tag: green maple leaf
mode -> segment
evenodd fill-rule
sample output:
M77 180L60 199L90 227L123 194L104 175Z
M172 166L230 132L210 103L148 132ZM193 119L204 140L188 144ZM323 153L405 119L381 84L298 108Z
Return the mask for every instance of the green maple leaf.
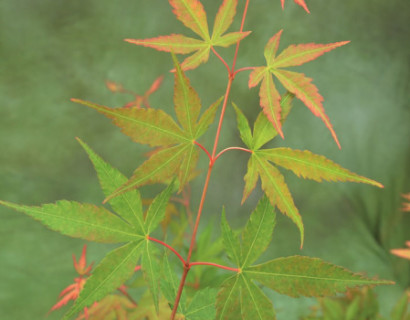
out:
M197 39L178 34L174 34L147 39L125 39L125 41L135 44L153 48L160 51L172 52L176 54L193 54L184 60L181 65L184 70L193 69L204 63L209 59L209 55L211 48L215 46L226 47L236 43L245 37L251 32L237 32L225 33L230 26L236 13L237 0L224 0L217 13L214 24L212 36L210 36L208 26L206 13L201 2L197 0L169 0L177 19L181 21L184 25L198 35L202 39Z
M252 265L267 248L271 240L275 224L275 211L268 198L264 196L259 202L242 232L241 237L235 236L228 223L223 211L221 225L225 248L232 261L239 269L238 273L228 278L222 284L217 296L216 305L217 314L216 319L221 320L254 319L263 320L276 319L275 313L272 303L255 282L283 294L293 297L304 296L313 297L334 295L349 288L360 286L370 286L388 284L393 282L382 280L370 279L319 259L300 256L295 256L271 260L257 265Z
M40 206L26 206L0 200L0 204L26 214L39 221L51 229L72 237L104 243L126 243L126 244L110 252L97 266L89 278L71 310L66 314L65 318L69 318L94 302L100 300L108 294L119 287L130 278L138 261L142 255L141 265L146 279L153 295L157 307L158 305L158 292L159 274L155 263L157 252L149 240L149 234L157 228L165 213L165 208L173 188L173 183L155 198L148 209L145 219L140 195L137 190L132 190L108 201L110 205L117 215L103 207L64 200ZM77 139L87 153L94 166L98 176L100 184L106 197L128 180L125 176L102 159L87 145L79 139Z
M163 182L168 183L176 174L179 182L179 191L183 188L192 175L199 156L199 151L194 142L203 135L213 120L217 109L222 98L219 99L206 110L200 118L201 103L198 95L183 72L175 57L173 56L176 71L175 74L174 103L176 115L181 127L167 114L163 111L158 109L128 108L112 108L73 98L72 101L91 107L112 120L115 124L121 128L123 133L130 137L133 141L159 148L139 167L135 170L131 178L111 193L105 201L112 199L127 191L146 184Z
M245 144L252 152L251 156L248 162L247 172L244 178L245 184L242 202L244 202L255 187L260 176L263 190L268 197L272 205L277 206L280 211L292 219L299 229L301 236L301 246L303 246L304 230L302 219L296 206L283 176L276 165L292 171L298 176L320 182L324 180L329 181L347 181L370 184L379 187L383 187L380 183L362 176L355 174L322 156L314 154L309 151L292 150L288 148L259 149L265 144L278 134L270 123L264 112L260 113L255 122L252 134L247 120L238 107L234 105L237 115L238 128L241 138ZM285 119L290 110L293 95L288 93L281 98L282 110L283 108L282 120Z
M317 87L311 83L312 79L307 77L302 73L295 72L281 69L287 67L298 66L313 60L327 52L350 42L345 41L327 44L316 44L312 43L295 45L291 45L276 56L282 31L282 29L270 39L264 49L264 54L267 65L262 67L255 68L250 75L249 80L249 88L253 87L261 82L259 94L260 98L260 104L264 112L283 139L283 134L281 126L281 112L280 95L274 83L273 76L277 78L288 91L292 93L306 105L314 115L322 119L340 149L340 144L327 115L326 115L322 104L323 98L319 93Z

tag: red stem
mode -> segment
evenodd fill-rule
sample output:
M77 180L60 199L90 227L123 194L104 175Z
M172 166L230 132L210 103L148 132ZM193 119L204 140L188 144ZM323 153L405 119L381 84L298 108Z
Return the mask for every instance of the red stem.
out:
M185 260L182 257L176 250L169 245L162 241L152 237L148 236L148 239L152 241L156 242L166 247L174 253L181 261L184 265L186 264Z
M215 138L214 143L213 149L203 190L199 206L196 220L193 232L192 234L190 246L187 258L184 267L184 269L171 315L171 320L174 320L178 307L181 296L185 283L187 275L190 269L190 261L195 242L197 232L209 183L210 177L215 159L216 150L218 145L222 124L232 84L235 74L235 68L239 46L240 41L238 41L236 47L235 53L233 61L232 68L227 67L229 77L224 99L223 105ZM249 3L249 0L246 0L245 7L243 13L240 29L241 33L243 30L244 24ZM213 51L218 56L219 56L214 49ZM220 61L224 61L223 59Z
M224 153L227 151L232 150L239 150L244 151L249 153L253 153L251 152L253 151L245 148L239 147L230 147L228 148L227 148L218 153L215 157L214 160L215 161Z
M210 154L206 148L201 144L196 141L194 141L194 145L195 144L201 148L207 155L210 160L211 162L212 160L212 158Z
M238 272L241 270L237 268L233 268L217 264L209 262L192 262L194 263L190 263L190 267L191 267L195 265L208 265L231 271Z
M226 62L217 52L213 46L211 46L211 49L216 56L217 56L227 69L229 75L231 72L229 65Z
M254 67L244 67L239 69L234 72L234 75L235 77L237 73L248 70L253 70L256 68Z

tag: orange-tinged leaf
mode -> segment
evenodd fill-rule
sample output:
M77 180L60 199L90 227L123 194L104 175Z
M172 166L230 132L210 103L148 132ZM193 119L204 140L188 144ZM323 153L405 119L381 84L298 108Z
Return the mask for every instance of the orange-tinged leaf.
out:
M281 97L274 84L271 74L265 72L265 77L263 78L259 93L260 99L260 104L262 108L264 113L273 125L281 137L284 138L284 136L281 127L281 108L280 103Z
M123 133L129 136L133 141L152 146L165 146L189 141L185 134L168 114L161 110L153 109L127 108L117 108L115 109L85 101L77 99L72 99L73 102L82 104L92 108L103 114L107 117L113 120L116 125L121 128Z
M340 144L331 124L329 119L325 113L322 105L323 97L318 93L318 89L311 83L312 79L308 78L303 74L280 69L281 67L297 66L313 60L327 52L344 45L350 41L345 41L327 44L316 44L312 43L296 45L292 45L285 49L276 58L275 56L278 48L282 30L279 30L269 41L265 47L264 54L266 60L267 66L254 68L249 78L249 87L253 87L267 77L266 72L272 72L287 90L294 94L311 110L314 115L320 117L330 131L334 140L340 149ZM269 88L267 80L261 84L266 86L264 91L261 85L260 94L260 103L262 108L266 111L270 101L277 101L277 95L267 95L265 91ZM280 127L280 120L272 116L272 112L269 119L273 124L283 138ZM280 115L280 109L276 102L273 115ZM303 1L299 1L302 6Z
M301 247L303 247L304 235L304 229L302 219L294 203L293 199L283 176L276 167L272 166L257 150L253 155L255 162L255 164L260 176L263 190L268 197L272 205L277 207L281 212L289 217L297 226L300 232L301 240Z
M183 61L182 60L181 66L184 71L187 70L191 70L196 68L201 64L207 62L209 58L210 48L211 47L207 47L202 49L201 49L196 52L192 55L188 57Z
M390 252L395 255L402 258L410 260L410 249L391 249Z
M251 88L255 86L259 83L261 82L264 77L267 70L267 68L265 67L255 67L251 73L250 73L248 85L250 89Z
M209 34L206 14L203 6L200 1L196 0L170 0L169 2L173 8L173 12L176 16L185 26L189 28L197 34L204 39L210 39Z
M214 38L220 37L230 26L236 13L237 1L238 0L224 0L219 9L216 16L214 23L212 37Z
M311 83L312 79L307 77L303 74L285 70L278 69L273 71L274 74L287 90L295 94L311 111L314 115L322 119L326 126L330 131L334 140L340 149L341 147L339 141L327 115L326 115L322 104L323 98L319 93L317 87Z
M78 263L74 254L73 255L72 254L74 267L77 273L81 276L86 275L91 271L93 263L87 267L86 258L86 251L87 245L84 245L83 247L82 254L78 261Z
M225 48L234 44L243 39L251 33L252 32L249 31L245 32L234 32L228 33L220 37L213 39L212 44L214 46L218 46L225 47Z
M242 199L241 203L242 205L256 186L258 179L259 175L258 174L258 170L255 161L252 155L248 161L247 170L247 172L244 177L245 185Z
M410 212L410 202L403 202L402 204L402 208L401 210L406 212ZM408 201L410 201L410 193L406 193L408 194L402 194L402 197Z
M153 93L158 90L164 78L164 76L158 76L160 77L156 78L150 87L145 93L144 96L148 96L152 94Z
M314 180L320 182L324 180L331 181L348 181L368 184L383 188L383 185L378 182L356 174L344 168L321 155L317 155L307 150L303 151L297 150L293 150L289 148L275 148L257 151L259 154L263 154L268 160L276 164L294 172L297 176Z
M160 51L171 52L178 54L188 54L207 47L206 43L201 40L196 39L188 37L178 34L173 34L166 36L161 36L152 38L144 39L126 39L124 40L132 44L141 45L147 47L153 48Z
M304 0L294 0L295 3L303 7L306 12L309 13L310 13L309 9L308 9L306 4ZM282 9L284 8L284 4L285 0L281 0L281 3Z
M121 84L111 81L108 81L107 79L106 84L107 88L112 92L114 93L118 92L122 92L124 90Z
M283 29L282 29L271 38L268 42L264 49L264 55L268 66L272 65L275 62L276 58L275 60L276 53L278 49L281 35L283 31Z
M68 303L71 300L75 301L78 297L86 281L86 279L82 278L75 278L75 283L72 284L68 286L59 294L59 298L62 298L54 305L53 305L49 312L56 310L62 307Z
M291 45L282 51L274 60L271 66L275 68L279 68L293 66L298 66L315 59L327 52L344 45L351 41L343 41L341 42L332 43L326 44L318 44L312 43L295 45Z
M306 12L310 13L309 9L308 9L306 4L304 0L294 0L295 3L301 6L305 9Z

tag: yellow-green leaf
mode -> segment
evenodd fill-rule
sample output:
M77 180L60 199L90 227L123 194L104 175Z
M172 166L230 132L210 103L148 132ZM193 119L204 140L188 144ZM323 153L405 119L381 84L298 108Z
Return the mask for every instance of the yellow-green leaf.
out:
M321 155L317 155L307 150L303 151L297 150L293 150L289 148L277 148L271 149L261 150L257 152L270 161L276 164L294 172L297 176L314 180L320 182L324 180L331 181L347 181L370 184L379 187L384 187L380 183L362 176L356 174L344 168Z
M103 207L98 207L91 204L85 204L72 201L62 200L52 204L45 204L41 206L30 206L20 205L4 201L0 201L0 205L2 205L26 214L39 221L52 230L56 231L68 236L93 241L105 243L114 243L132 241L144 238L142 234L138 234L132 226Z
M132 108L108 108L108 107L77 99L72 99L73 102L76 102L92 108L113 120L114 124L121 128L123 133L128 136L134 141L140 143L152 146L166 146L174 144L188 142L189 138L185 134L168 114L161 110L154 109Z
M394 284L390 281L366 278L362 275L353 273L347 269L325 262L320 259L300 256L290 256L292 257L281 258L269 261L265 263L247 268L244 273L253 279L270 288L282 294L294 297L305 296L326 296L335 295L336 293L345 291L346 289L361 286L369 286Z

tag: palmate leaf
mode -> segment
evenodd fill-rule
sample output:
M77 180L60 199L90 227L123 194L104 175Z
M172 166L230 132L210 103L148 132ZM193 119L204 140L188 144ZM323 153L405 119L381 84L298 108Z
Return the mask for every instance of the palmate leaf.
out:
M87 281L75 304L65 317L67 319L119 287L133 274L135 266L142 254L142 268L146 279L154 297L158 295L158 280L159 274L158 264L155 260L157 255L156 250L149 240L149 234L157 228L165 213L167 203L173 188L173 182L163 192L156 197L149 207L145 219L143 212L140 196L137 190L133 190L109 201L110 205L118 215L114 214L103 207L64 200L51 204L47 204L40 206L28 206L15 204L0 200L0 204L24 213L38 220L51 229L66 235L91 241L107 243L114 243L129 242L108 254L95 269L91 277ZM106 196L128 179L118 171L108 164L87 145L79 139L78 140L87 153L95 168L103 190ZM80 259L80 263L85 269L85 259Z
M232 320L243 319L276 319L272 303L259 287L257 283L283 294L293 297L306 296L310 297L329 296L359 286L369 286L393 284L393 282L375 279L370 279L319 259L299 256L295 256L271 260L257 265L252 265L266 249L271 239L275 224L275 216L274 209L266 197L262 197L241 234L242 244L233 233L223 213L221 224L222 234L226 251L234 264L238 267L238 272L223 282L218 293L216 303L217 315L216 319ZM241 251L240 263L235 252Z
M312 80L303 74L280 69L285 67L298 66L315 59L327 52L350 42L345 41L327 44L316 44L312 43L296 45L291 45L284 50L276 57L282 31L282 29L270 39L265 47L264 54L267 66L255 68L250 75L248 84L250 88L261 82L259 93L260 99L260 104L264 112L275 128L278 133L283 137L281 125L281 111L280 96L275 86L273 79L273 75L277 78L288 91L292 93L306 105L314 115L322 119L340 149L340 144L327 115L326 115L322 104L323 98L319 93L317 87L311 83ZM303 1L297 2L306 8Z
M163 182L167 183L173 176L178 175L180 192L194 172L199 155L199 151L194 142L203 135L213 120L222 98L213 103L200 117L201 105L197 92L191 87L189 80L183 72L177 60L173 57L175 68L174 102L176 115L182 128L167 114L163 111L158 109L126 108L110 108L82 100L72 99L73 101L94 109L113 120L114 124L120 127L123 133L130 137L133 141L159 148L143 163L134 172L132 177L114 190L107 197L105 202L110 201L114 198L132 189L148 184Z
M233 32L224 34L230 26L236 13L237 0L224 0L219 9L215 19L212 36L210 36L208 26L206 14L201 2L197 0L168 0L173 8L173 12L176 16L184 25L198 35L201 39L196 39L177 34L146 39L125 39L126 42L153 48L160 51L172 52L176 54L185 54L194 53L184 60L181 65L184 70L194 69L203 63L207 62L211 48L215 46L226 47L236 43L245 37L251 32Z
M297 176L314 180L320 182L324 180L329 181L347 181L360 183L364 183L383 188L383 185L378 182L351 172L323 156L314 154L309 151L304 151L294 150L287 148L259 149L265 144L278 134L262 111L255 122L252 136L250 127L246 118L238 107L234 105L237 116L238 129L241 137L246 146L253 152L248 162L247 171L244 177L245 185L243 194L242 203L245 201L255 187L260 176L262 184L262 188L269 199L272 205L276 205L281 212L291 218L298 228L301 236L301 246L303 246L304 234L304 229L302 219L286 184L283 176L280 172L273 164L283 167L294 172ZM286 118L291 108L292 96L287 94L282 97L283 114L282 121Z

